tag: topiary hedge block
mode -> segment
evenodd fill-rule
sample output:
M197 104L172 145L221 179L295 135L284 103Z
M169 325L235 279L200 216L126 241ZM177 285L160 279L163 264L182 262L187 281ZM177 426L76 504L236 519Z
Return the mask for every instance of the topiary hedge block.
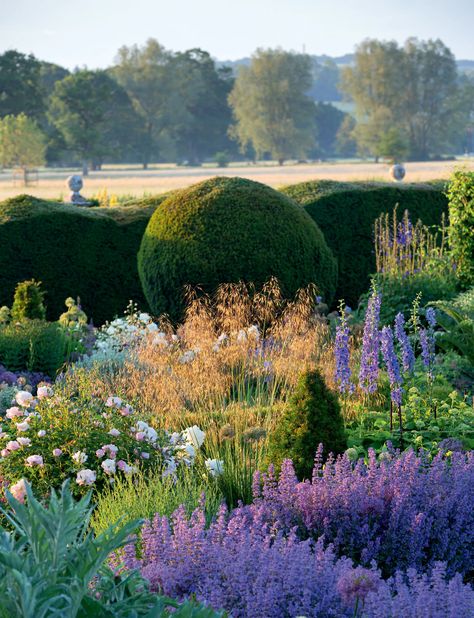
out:
M168 313L172 319L181 319L184 307L183 292L184 285L200 286L204 291L211 292L220 284L242 281L254 283L258 289L272 275L278 279L285 295L291 296L301 287L313 281L325 298L333 299L337 277L335 260L325 241L322 233L308 214L292 200L266 185L241 178L216 177L175 193L161 204L152 217L143 238L138 257L138 267L145 295L154 314Z
M164 197L158 196L136 207L88 208L39 199L26 195L22 195L0 203L0 305L9 305L18 282L34 278L42 282L48 319L56 320L63 311L65 298L79 296L86 314L98 325L124 311L129 300L134 300L142 306L146 305L137 272L136 257L143 233L152 214Z
M376 219L383 213L391 213L397 203L400 214L407 209L414 223L419 219L426 225L440 225L443 212L447 214L448 206L442 183L414 184L398 185L378 183L345 183L330 181L315 181L301 183L281 188L282 192L301 204L321 229L338 262L339 272L338 285L335 296L336 300L343 299L351 306L355 306L361 294L367 290L369 285L369 275L375 272L375 257L373 249L373 226Z

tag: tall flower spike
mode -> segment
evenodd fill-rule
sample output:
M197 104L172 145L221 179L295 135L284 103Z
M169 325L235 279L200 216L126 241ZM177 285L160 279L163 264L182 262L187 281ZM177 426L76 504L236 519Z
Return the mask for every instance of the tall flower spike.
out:
M350 355L349 344L350 333L344 309L341 304L341 316L336 327L335 345L334 349L336 366L335 371L335 380L341 393L354 392L354 386L351 382Z
M380 340L379 325L381 302L381 295L374 289L369 300L365 319L359 379L360 386L363 391L369 393L374 393L377 389L377 382L379 370L379 358Z
M401 406L402 394L402 379L398 360L394 348L393 333L391 327L383 327L381 335L381 348L390 383L391 393L391 399L397 406Z
M395 333L400 346L402 358L402 365L405 372L412 372L415 364L415 357L414 352L407 334L404 328L405 321L402 313L398 313L395 319Z

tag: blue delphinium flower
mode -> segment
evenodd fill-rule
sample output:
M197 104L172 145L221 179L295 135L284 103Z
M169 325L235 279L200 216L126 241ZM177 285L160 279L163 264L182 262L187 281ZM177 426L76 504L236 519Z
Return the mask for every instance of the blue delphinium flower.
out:
M379 358L380 340L379 325L381 302L381 295L374 289L369 299L365 320L364 327L359 380L360 387L364 392L373 393L377 390L377 382L379 370Z
M338 388L341 393L352 393L354 390L354 386L351 382L350 355L349 343L350 331L344 313L339 320L336 328L335 345L334 349L336 365L335 372L335 378Z
M397 405L401 405L402 397L402 380L399 363L394 348L393 333L391 327L383 327L381 335L381 349L390 383L392 401Z
M404 328L405 321L402 313L398 313L395 319L395 334L400 345L402 360L402 365L405 372L412 372L415 364L415 357L413 349L407 334Z

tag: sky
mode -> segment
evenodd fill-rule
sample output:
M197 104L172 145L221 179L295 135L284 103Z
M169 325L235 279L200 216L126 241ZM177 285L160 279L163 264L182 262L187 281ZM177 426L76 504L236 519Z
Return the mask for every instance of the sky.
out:
M458 59L474 59L474 38L471 30L474 19L474 0L307 0L106 0L0 0L0 52L13 48L24 53L32 53L40 59L56 63L71 69L77 67L104 68L112 64L118 48L124 45L142 44L152 36L168 49L178 52L198 46L220 60L233 60L251 55L259 47L281 47L287 50L335 56L350 53L363 38L393 39L401 43L412 35L421 39L440 38L452 51Z

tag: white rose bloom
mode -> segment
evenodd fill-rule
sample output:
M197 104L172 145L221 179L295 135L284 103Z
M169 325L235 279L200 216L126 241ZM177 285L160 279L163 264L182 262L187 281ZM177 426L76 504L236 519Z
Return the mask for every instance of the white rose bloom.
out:
M213 477L215 477L219 476L223 473L224 469L224 463L222 460L212 459L208 459L205 461L205 465L208 470Z
M113 396L109 396L105 404L108 407L119 407L122 405L122 401L120 397Z
M38 436L39 437L44 437L46 435L46 431L44 430L40 430L40 432L39 430L37 434Z
M183 446L183 449L188 455L191 459L194 459L196 455L196 450L192 444L187 444Z
M29 407L32 402L33 398L33 396L30 392L26 391L20 391L16 393L15 399L18 404L24 407Z
M153 344L156 345L164 347L168 347L168 342L166 338L166 334L163 332L158 332L153 339Z
M151 319L149 314L147 313L140 313L138 317L138 318L141 322L148 323L150 320Z
M25 422L19 423L16 424L17 430L23 432L25 432L29 430L30 428L29 424L26 420Z
M110 436L117 437L119 434L120 436L120 431L118 429L114 428L113 428L108 432Z
M193 426L185 429L182 433L184 438L188 443L193 445L196 449L199 449L203 443L206 435L197 425Z
M28 446L31 444L31 440L28 438L22 437L18 437L16 441L22 446Z
M152 333L153 332L157 332L158 330L158 325L152 322L148 324L147 325L147 330Z
M76 478L76 482L80 485L84 485L89 486L93 484L96 480L96 473L89 469L83 469L78 472Z
M72 456L73 460L80 464L84 463L88 458L87 454L85 452L77 451Z
M115 474L116 469L116 465L115 460L111 459L105 459L101 464L101 466L106 474L110 475Z

